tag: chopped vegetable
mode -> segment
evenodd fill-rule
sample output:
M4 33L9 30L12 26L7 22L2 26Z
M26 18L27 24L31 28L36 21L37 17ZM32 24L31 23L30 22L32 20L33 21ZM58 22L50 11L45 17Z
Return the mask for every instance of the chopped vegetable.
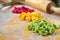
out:
M60 25L59 25L55 28L60 29Z
M22 6L23 7L15 7L12 12L17 14L21 14L23 12L27 12L25 13L30 12L34 12L34 9L30 9L26 7Z
M42 17L39 12L27 12L29 13L22 12L19 16L20 19L23 20L29 21L33 21L39 18L41 19Z
M38 19L30 23L29 27L28 25L28 30L32 30L33 32L38 34L46 36L45 35L51 34L51 35L56 33L55 27L56 28L55 24L51 23L44 19Z
M60 28L60 24L59 27L57 28Z

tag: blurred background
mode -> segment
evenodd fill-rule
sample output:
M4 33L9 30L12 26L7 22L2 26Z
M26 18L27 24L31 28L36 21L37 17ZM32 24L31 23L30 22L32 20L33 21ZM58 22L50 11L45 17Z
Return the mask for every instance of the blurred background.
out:
M19 3L16 1L24 1L22 0L0 0L0 4L1 2L10 3L8 2ZM52 1L57 5L55 6L60 7L60 0L50 0Z

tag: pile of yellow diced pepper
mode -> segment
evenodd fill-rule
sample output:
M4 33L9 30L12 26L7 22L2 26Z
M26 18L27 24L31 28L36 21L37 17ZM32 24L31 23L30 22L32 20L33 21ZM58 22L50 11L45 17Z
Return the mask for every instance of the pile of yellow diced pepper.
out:
M34 21L35 19L39 19L40 18L41 20L42 17L40 13L38 12L31 12L25 13L27 12L22 12L19 16L20 19L23 20L30 21Z

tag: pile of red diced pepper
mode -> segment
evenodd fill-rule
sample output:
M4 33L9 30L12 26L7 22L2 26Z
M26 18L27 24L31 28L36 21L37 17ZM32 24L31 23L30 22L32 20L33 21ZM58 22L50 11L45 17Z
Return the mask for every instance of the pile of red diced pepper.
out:
M20 7L14 7L13 11L11 12L18 14L22 13L23 12L27 12L25 13L30 12L34 12L34 9L30 9L24 6Z

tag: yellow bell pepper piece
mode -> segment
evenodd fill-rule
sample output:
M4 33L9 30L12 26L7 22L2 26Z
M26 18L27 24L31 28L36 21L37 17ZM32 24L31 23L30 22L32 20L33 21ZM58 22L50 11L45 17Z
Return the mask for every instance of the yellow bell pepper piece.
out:
M30 17L26 17L25 20L27 21L31 21L31 18Z
M26 14L25 12L22 12L19 17L21 20L25 20Z

